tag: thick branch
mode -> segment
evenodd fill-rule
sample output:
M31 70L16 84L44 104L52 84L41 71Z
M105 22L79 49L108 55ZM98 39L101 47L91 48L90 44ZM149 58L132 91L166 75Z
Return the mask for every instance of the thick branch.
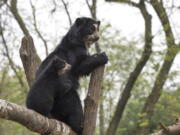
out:
M99 100L100 95L101 91L101 83L103 79L104 67L106 66L103 66L98 68L92 73L89 85L88 93L86 99L85 98L85 103L84 124L83 135L93 135L95 131L96 124L97 112Z
M151 0L151 2L150 0L151 4L156 12L156 13L158 16L163 27L163 31L164 30L167 43L168 47L175 45L175 40L174 35L172 31L169 19L165 9L163 5L164 4L156 0Z
M8 102L5 101L0 99L0 118L1 118L14 121L19 123L21 124L32 131L42 134L47 133L49 133L53 135L76 135L67 125L63 123L53 119L49 119L33 111L15 104Z
M134 70L130 75L128 79L124 89L119 99L117 107L114 115L107 130L106 135L110 135L115 134L116 131L119 123L121 119L123 113L126 105L131 95L131 92L135 83L143 68L147 62L151 54L152 50L152 38L151 21L151 16L148 12L144 3L140 3L137 7L139 8L142 14L145 21L145 41L144 50L141 57L136 66Z
M160 124L162 128L163 129L158 132L151 134L152 135L180 135L180 119L177 119L175 123L176 124L174 124L171 126L166 127L164 124L160 123Z
M29 37L24 37L22 40L20 51L20 56L22 61L26 76L29 86L31 86L35 78L35 75L36 71L38 68L41 61L38 55L37 55L35 47L33 41L32 37L28 36Z

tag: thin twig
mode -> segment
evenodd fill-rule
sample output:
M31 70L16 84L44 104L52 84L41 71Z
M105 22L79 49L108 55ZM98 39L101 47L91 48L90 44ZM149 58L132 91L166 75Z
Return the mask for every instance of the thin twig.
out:
M68 9L67 4L64 0L61 0L65 9L66 13L68 17L70 27L72 24L72 20Z
M37 33L39 37L42 41L44 44L46 55L47 57L49 53L48 52L48 47L47 42L43 36L42 35L38 28L37 24L36 15L36 9L34 5L33 5L31 0L30 1L30 3L32 10L33 19L34 23L33 23L35 30Z

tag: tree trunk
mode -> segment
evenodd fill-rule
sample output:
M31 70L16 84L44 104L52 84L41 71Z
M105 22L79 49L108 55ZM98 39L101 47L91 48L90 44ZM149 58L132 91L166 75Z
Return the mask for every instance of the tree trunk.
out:
M167 78L171 67L177 54L179 49L177 47L179 46L175 46L175 41L173 33L171 29L170 23L166 12L164 7L162 3L157 1L158 0L151 0L150 2L157 14L163 27L165 33L166 39L167 44L168 48L163 64L157 76L152 90L145 103L141 113L142 113L142 115L140 119L139 124L136 130L136 134L139 135L149 134L149 127L150 121L154 111L155 105L158 101L161 95L163 87ZM146 125L142 126L141 127L141 123L144 123L145 121Z
M103 79L104 67L106 66L103 66L98 68L92 73L89 85L88 93L86 98L85 101L85 107L84 120L84 124L83 135L94 135L96 124L97 112L99 100L100 95L101 91L101 83Z
M101 96L101 101L99 107L100 105L99 110L99 134L101 135L105 135L105 121L104 116L105 118L104 113L104 109L103 100L103 96Z
M144 50L141 57L136 66L134 70L130 75L128 79L124 89L119 99L115 113L113 116L109 126L107 130L106 135L115 135L117 129L121 119L127 103L131 95L131 92L135 83L143 68L147 62L152 52L152 32L151 27L152 29L151 22L151 16L148 12L146 8L145 4L142 0L142 2L137 4L137 3L132 2L128 1L123 1L124 3L132 5L137 8L140 9L141 12L145 22L145 41ZM113 0L116 1L118 0Z

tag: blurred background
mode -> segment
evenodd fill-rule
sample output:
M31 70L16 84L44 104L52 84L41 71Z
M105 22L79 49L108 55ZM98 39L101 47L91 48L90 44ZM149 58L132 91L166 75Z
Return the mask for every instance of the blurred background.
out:
M169 125L173 123L175 119L180 117L180 64L179 60L180 42L180 22L178 18L180 17L180 0L86 0L4 0L0 0L0 98L23 106L25 105L25 99L29 89L22 64L19 54L19 49L21 45L21 40L26 35L24 28L33 37L35 46L38 54L42 60L54 49L61 40L75 20L76 18L84 16L93 18L101 21L101 29L100 27L101 39L90 50L90 54L101 52L106 52L109 58L109 62L106 66L102 88L101 99L99 106L96 129L96 135L145 135L160 129L159 122ZM0 135L36 135L24 127L11 121L0 119ZM83 102L87 91L89 79L88 77L81 78L81 86L79 89L79 93ZM19 23L23 22L24 27Z

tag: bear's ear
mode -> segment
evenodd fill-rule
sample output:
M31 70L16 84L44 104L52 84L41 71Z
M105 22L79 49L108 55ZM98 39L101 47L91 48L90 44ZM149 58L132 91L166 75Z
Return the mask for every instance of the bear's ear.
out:
M83 24L84 24L85 20L82 18L77 18L75 22L76 25L79 26Z

